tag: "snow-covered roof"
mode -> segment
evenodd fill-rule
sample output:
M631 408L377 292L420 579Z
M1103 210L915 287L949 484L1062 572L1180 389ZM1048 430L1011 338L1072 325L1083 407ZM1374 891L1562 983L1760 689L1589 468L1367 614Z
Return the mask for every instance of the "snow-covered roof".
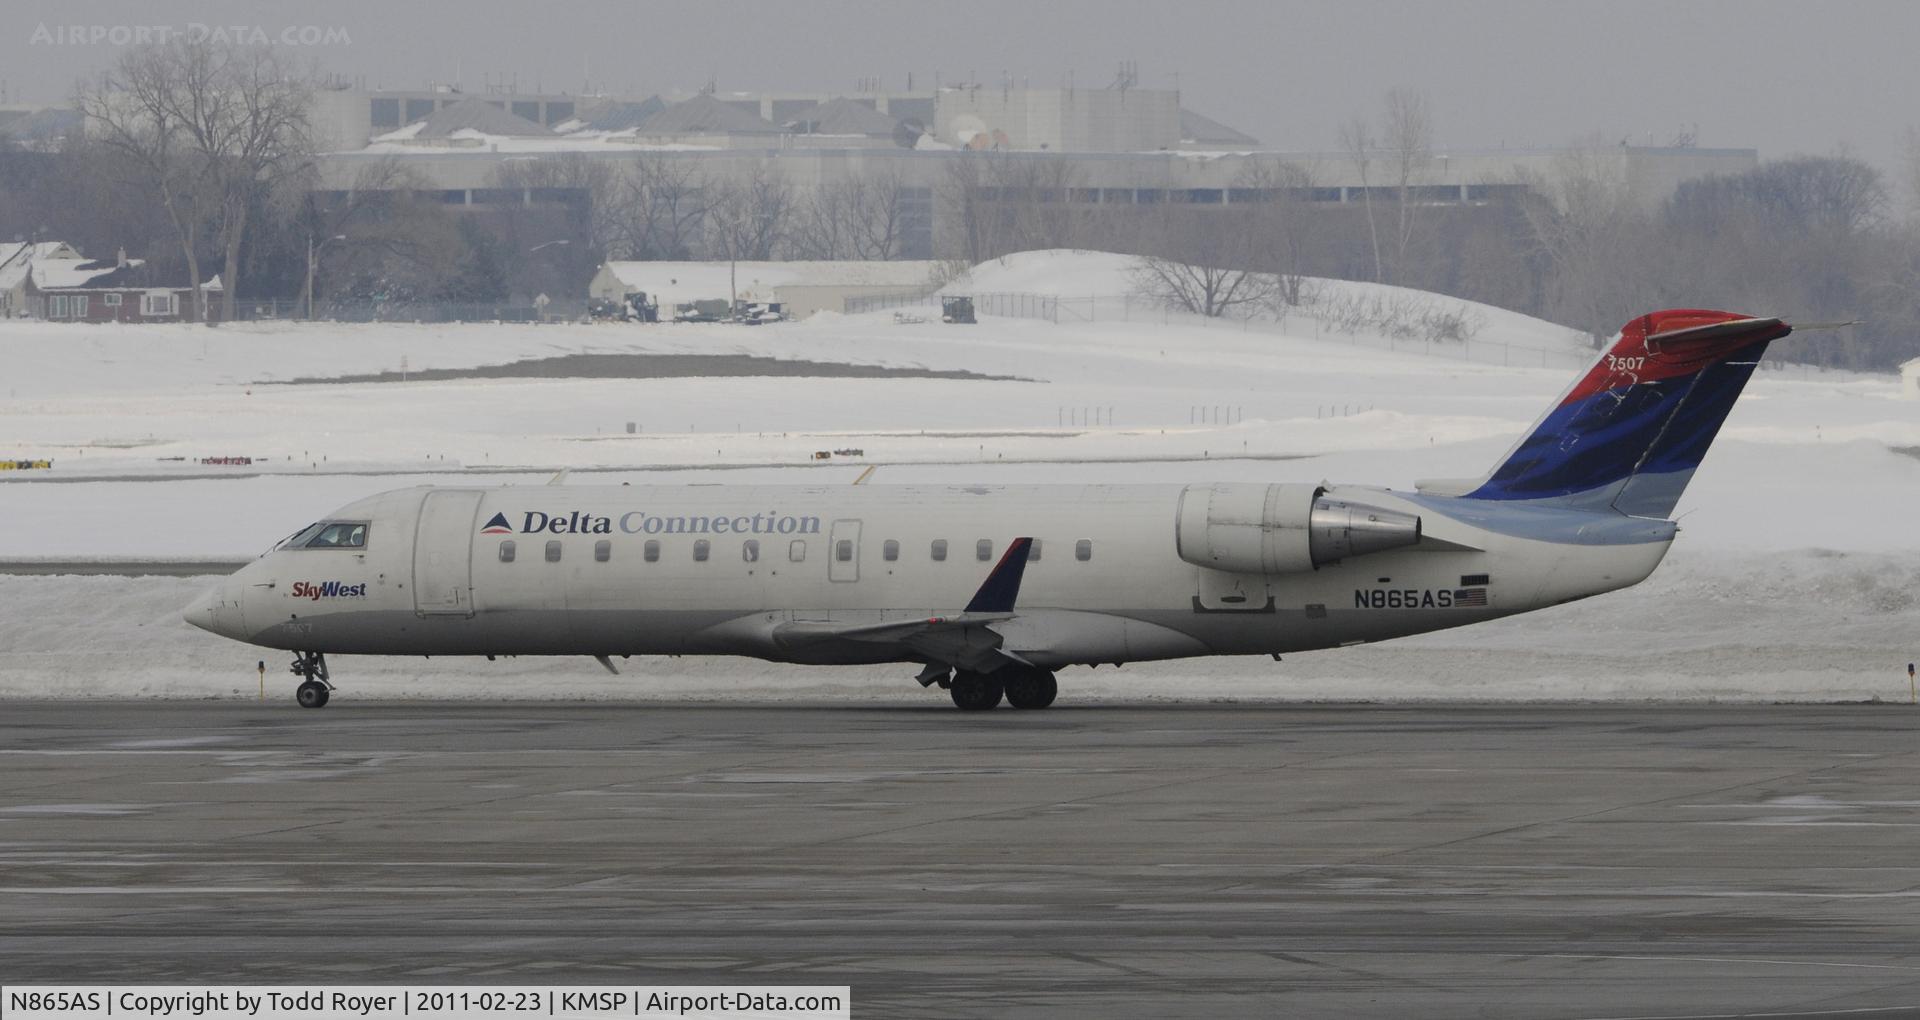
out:
M79 253L66 242L54 241L37 242L0 242L0 290L10 290L20 285L25 278L30 264L43 259L79 259Z
M1259 140L1238 130L1183 107L1180 111L1180 136L1182 141L1200 144L1239 146L1256 146L1260 144Z
M457 132L470 131L489 136L526 137L547 137L553 134L547 127L510 112L485 100L468 98L444 107L426 119L414 138L445 138L455 136Z
M1900 367L1903 371L1910 370L1920 371L1920 357L1916 357L1901 364Z
M662 307L699 300L726 299L734 287L741 299L760 301L777 300L777 290L784 287L829 286L915 287L930 282L937 262L918 260L878 261L802 261L743 261L732 267L726 262L614 261L603 265L627 290L645 292L659 301Z
M584 110L585 118L580 125L581 130L614 132L638 128L648 120L666 109L666 103L656 95L639 102L611 101Z
M819 104L791 118L783 125L789 130L802 133L837 135L892 136L898 127L898 122L893 118L858 100L840 97Z
M124 270L135 269L145 264L143 259L129 259L123 267L114 260L93 260L72 258L34 259L31 270L33 286L42 290L67 289L106 286L109 282L105 278Z
M766 134L781 133L781 128L758 116L708 95L702 94L670 106L649 118L640 128L641 133L650 135L669 134Z

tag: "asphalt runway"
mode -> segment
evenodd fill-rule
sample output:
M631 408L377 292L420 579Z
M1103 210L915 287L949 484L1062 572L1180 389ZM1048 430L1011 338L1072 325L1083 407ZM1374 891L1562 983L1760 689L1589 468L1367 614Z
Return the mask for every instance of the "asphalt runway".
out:
M856 1016L1463 1016L1549 1018L1720 1015L1899 1015L1920 1006L1920 775L1915 754L1920 711L1903 705L1138 706L964 715L948 708L356 704L350 682L324 711L273 703L0 703L0 973L8 982L144 982L850 984Z

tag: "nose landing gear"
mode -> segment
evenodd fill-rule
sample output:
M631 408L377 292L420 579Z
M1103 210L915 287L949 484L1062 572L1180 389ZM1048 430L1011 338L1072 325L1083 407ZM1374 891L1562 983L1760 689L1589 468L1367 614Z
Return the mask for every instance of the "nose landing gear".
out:
M296 690L296 701L302 708L322 708L328 703L332 686L329 681L328 670L322 653L296 652L296 656L289 668L292 674L304 678Z

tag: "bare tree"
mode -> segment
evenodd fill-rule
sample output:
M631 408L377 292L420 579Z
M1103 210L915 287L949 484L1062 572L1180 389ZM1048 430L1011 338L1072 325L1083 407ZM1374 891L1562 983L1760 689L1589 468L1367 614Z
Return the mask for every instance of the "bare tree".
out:
M494 187L526 192L537 200L544 194L564 196L563 201L577 204L577 228L583 233L585 246L599 259L610 258L623 233L622 209L626 184L617 165L581 152L565 152L557 155L528 160L516 160L499 164L492 174Z
M414 193L427 189L430 184L425 176L398 156L389 155L357 170L343 198L338 202L322 203L313 191L308 193L300 219L308 243L317 244L323 264L330 260L344 262L348 251L334 248L327 242L337 237L348 237L348 246L355 242L348 229L364 226L387 216L397 201L409 200ZM302 276L301 304L311 312L314 295L315 274L309 272ZM377 243L387 244L390 239L382 238Z
M1361 184L1362 197L1371 245L1375 283L1383 281L1384 273L1377 223L1373 207L1370 171L1375 145L1371 126L1363 116L1356 116L1340 127L1340 145L1355 169Z
M936 193L950 221L957 221L964 233L960 247L970 262L976 263L1017 251L1075 247L1080 243L1084 211L1071 202L1081 174L1069 161L1001 151L968 151L948 158L946 179Z
M999 196L996 190L990 199L987 189L1002 175L997 169L1007 158L1005 154L989 151L965 150L944 159L944 176L935 198L944 206L943 220L959 225L960 234L957 252L968 265L978 264L1009 251L1000 240L1002 222L996 200Z
M280 58L280 50L262 47L214 50L226 60L215 82L228 109L224 114L209 109L189 130L216 169L222 203L220 230L225 259L222 319L232 321L240 287L240 251L247 234L249 212L257 203L288 208L296 195L310 190L313 161L308 119L311 102L311 85Z
M1654 261L1659 246L1649 243L1650 226L1646 214L1634 200L1622 162L1597 139L1557 155L1548 174L1523 180L1536 197L1522 205L1529 230L1553 268L1548 297L1548 314L1554 319L1588 331L1597 350L1620 324L1639 311L1653 289Z
M644 260L683 260L691 257L700 242L710 196L709 181L694 161L659 155L640 155L621 169L604 206L608 257Z
M465 241L455 215L441 203L409 190L394 190L368 200L370 213L355 223L350 242L329 250L329 278L341 281L334 293L359 300L395 306L442 298L451 289L450 282L458 276Z
M307 126L311 87L270 48L240 46L184 36L126 50L112 70L81 89L75 101L102 141L140 166L172 217L189 266L197 314L204 301L197 243L206 232L223 256L224 318L232 318L239 288L240 255L253 209L297 189L304 190L313 166Z
M1414 200L1414 190L1426 178L1432 159L1432 123L1428 105L1424 95L1408 87L1398 86L1387 92L1385 107L1385 146L1391 158L1396 188L1395 281L1405 283L1408 278L1408 254L1415 230L1415 213L1418 205Z
M731 260L770 260L781 243L788 228L793 204L792 189L779 170L764 160L755 160L741 173L732 174L712 188L707 207L707 240L711 251L719 257Z
M1313 243L1310 212L1302 198L1314 185L1310 169L1290 161L1253 159L1242 167L1236 175L1232 187L1245 207L1234 214L1251 234L1246 244L1252 267L1274 276L1273 298L1284 306L1296 306L1300 303Z
M126 172L125 184L153 188L166 212L187 265L193 295L191 317L201 318L205 305L199 248L220 199L211 165L185 138L185 127L175 114L177 93L194 87L176 49L148 46L125 51L112 69L80 87L74 102L88 123L89 138L119 157L113 164Z
M854 174L821 185L795 203L792 227L787 240L789 252L800 258L882 260L893 258L900 252L905 215L902 184L896 172L889 170Z
M711 189L705 223L709 253L730 262L770 260L788 228L792 204L792 189L780 171L764 159L749 164L744 174L733 174Z
M1241 307L1250 310L1271 299L1277 277L1257 269L1254 248L1259 229L1247 218L1227 209L1171 206L1164 208L1154 252L1136 259L1132 272L1136 291L1159 304L1214 318Z

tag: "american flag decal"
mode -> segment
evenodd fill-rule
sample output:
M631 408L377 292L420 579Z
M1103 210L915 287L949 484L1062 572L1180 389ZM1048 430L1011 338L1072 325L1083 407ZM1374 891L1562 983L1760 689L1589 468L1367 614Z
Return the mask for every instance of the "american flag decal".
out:
M1471 588L1467 589L1456 589L1453 593L1453 606L1458 607L1479 607L1483 608L1488 606L1487 590L1483 588Z

